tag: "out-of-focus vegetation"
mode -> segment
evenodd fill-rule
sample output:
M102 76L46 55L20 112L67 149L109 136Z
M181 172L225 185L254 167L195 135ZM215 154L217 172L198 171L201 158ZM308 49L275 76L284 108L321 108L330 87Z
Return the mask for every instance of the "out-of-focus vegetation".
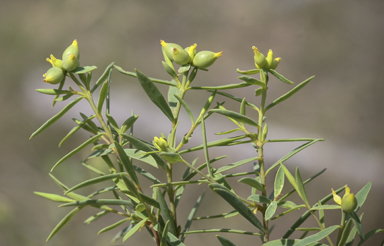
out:
M32 191L57 192L57 188L47 174L54 162L81 142L81 136L58 149L56 144L72 126L69 119L60 121L51 129L30 141L28 137L42 123L57 111L62 105L52 108L49 99L35 92L34 88L52 88L44 83L42 75L51 66L45 60L51 53L57 55L76 38L82 51L81 63L85 65L97 65L100 74L112 60L127 70L140 69L149 76L166 78L161 65L160 39L188 46L195 42L208 50L223 50L223 55L207 75L202 75L205 84L219 84L223 81L237 80L236 68L253 68L252 46L256 45L265 53L270 47L283 58L279 66L280 71L296 81L316 74L315 81L278 110L271 112L268 116L276 122L270 126L277 137L294 137L303 135L296 132L304 131L306 136L324 137L327 141L312 148L308 156L302 155L295 159L307 171L306 165L317 166L316 172L325 167L329 168L322 178L310 185L318 186L320 194L330 193L330 188L340 187L346 183L355 191L369 180L373 180L373 188L365 207L364 222L366 231L384 225L381 211L384 167L383 109L384 99L383 52L384 34L382 30L384 19L384 1L333 1L329 0L295 1L253 1L249 0L225 1L141 1L137 0L125 1L114 0L50 1L2 0L0 5L0 102L2 106L0 124L1 141L0 184L0 245L42 245L51 230L67 211L34 195ZM107 224L82 225L83 221L93 213L80 214L46 245L102 246L110 245L109 240L114 234L96 236L96 232ZM134 103L135 98L124 98L124 90L137 90L137 99L142 92L134 79L128 80L114 72L113 83L120 85L117 94L121 97L116 104L124 104L118 109L123 114L129 114L133 110L143 118L153 106ZM90 174L81 167L80 160L85 156L79 156L64 164L73 166L73 172L63 173L65 169L58 168L55 174L70 185ZM185 242L189 244L219 244L212 234ZM153 243L139 234L130 243ZM233 241L239 245L249 245L244 237L238 240L234 237ZM292 118L283 107L295 107ZM209 206L209 199L203 205L208 212L217 209ZM276 96L287 90L280 86L275 90ZM254 92L245 90L241 96L250 96ZM157 134L165 129L155 129L149 136ZM185 210L190 211L190 204L185 200ZM198 97L190 99L200 102ZM266 154L273 155L274 149ZM373 238L372 245L378 244Z

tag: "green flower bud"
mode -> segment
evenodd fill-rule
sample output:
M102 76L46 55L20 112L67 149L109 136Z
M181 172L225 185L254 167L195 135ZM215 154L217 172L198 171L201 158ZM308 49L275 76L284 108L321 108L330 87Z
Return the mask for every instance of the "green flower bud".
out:
M141 212L145 210L146 208L145 204L141 203L140 203L136 205L135 208L136 211Z
M266 58L266 62L265 67L267 69L271 68L271 67L273 63L273 52L270 48L269 50Z
M281 60L281 58L277 58L275 59L274 59L271 66L270 65L270 69L276 69L278 65Z
M190 60L190 56L189 56L188 52L183 49L179 49L175 47L174 47L172 51L173 53L173 59L175 62L176 63L180 65L184 65L188 64Z
M64 74L63 70L57 67L53 67L49 69L46 74L43 75L44 78L45 76L44 82L52 84L57 84L61 82L64 78Z
M355 194L351 193L343 196L341 203L341 207L344 212L348 213L352 212L356 209L357 205L357 200L354 195Z
M77 40L75 39L72 44L68 47L67 47L63 53L62 58L63 61L65 59L63 58L69 55L73 54L78 58L76 59L80 59L80 55L79 51L78 44Z
M196 43L190 46L185 48L185 49L188 53L190 57L190 62L191 64L197 52L196 49L197 45Z
M69 72L70 72L76 69L79 65L79 61L75 54L71 54L64 57L62 63L63 68Z
M161 45L162 45L167 56L171 61L174 61L173 53L173 49L176 48L179 50L183 50L183 48L179 45L172 43L168 43L164 42L166 41L160 40Z
M199 51L195 56L193 60L193 64L195 67L202 68L206 68L210 66L221 56L222 56L223 51L216 53L215 53L211 51Z
M264 55L254 46L252 48L255 54L254 56L255 66L260 69L264 68L266 63L266 59Z
M157 149L161 151L168 151L169 147L168 143L164 138L160 137L161 138L155 137L154 138L154 144Z
M62 60L58 59L56 59L51 53L50 58L45 59L52 64L52 67L58 67L64 71L63 67L62 66Z

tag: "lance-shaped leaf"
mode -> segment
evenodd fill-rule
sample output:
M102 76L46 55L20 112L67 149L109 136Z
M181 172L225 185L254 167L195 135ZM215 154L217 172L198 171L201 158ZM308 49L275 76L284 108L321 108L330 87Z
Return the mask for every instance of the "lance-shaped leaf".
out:
M235 143L239 140L246 138L248 137L245 135L241 135L239 136L231 137L223 139L217 140L210 142L207 143L208 148L218 146L229 146ZM182 154L195 151L200 150L204 148L203 144L187 149L177 152L180 154Z
M177 86L177 85L176 81L172 80L172 81L158 79L149 77L150 80L154 82L171 86ZM133 77L137 77L137 74L133 72L129 72L122 69L121 67L114 65L114 66L120 73Z
M95 221L100 218L104 216L105 215L110 213L110 211L106 210L102 210L104 211L99 212L96 214L91 216L84 221L84 224L89 224L94 221Z
M372 182L370 181L355 195L355 197L358 203L357 208L356 207L355 212L357 212L361 207L364 203L369 193L372 186Z
M277 208L277 203L276 201L272 201L268 206L265 213L265 220L270 220L275 213Z
M171 110L167 102L159 90L151 80L145 75L138 70L136 68L135 72L136 70L137 77L141 85L148 96L155 105L168 117L171 122L173 122L174 118Z
M257 190L264 191L266 190L264 188L256 179L248 177L244 177L237 181L240 182L241 182L250 186L257 189Z
M304 246L312 243L316 243L330 234L334 231L339 228L339 225L333 225L335 226L331 226L313 235L309 236L304 239L300 240L295 246Z
M133 206L133 204L131 201L115 199L87 199L89 200L85 200L68 203L63 204L58 207L62 207L77 206L94 205L98 205L96 206L103 205L122 205Z
M231 94L219 91L216 93L226 97L234 100L240 102L242 102L243 99L232 95ZM259 110L257 106L251 103L246 101L245 104L250 107L254 109L258 112L259 112Z
M73 150L63 157L52 167L51 172L59 165L77 153L90 144L98 140L104 133L100 133L96 135L89 139L85 142Z
M263 232L265 232L265 230L262 224L261 223L249 208L234 194L227 189L225 188L219 188L221 187L217 185L219 184L209 184L210 188L216 193L218 194L224 199L234 208L246 219L252 224L256 227Z
M148 204L157 208L160 208L159 203L158 201L153 198L146 195L140 192L138 192L139 195L142 201ZM134 196L134 193L129 190L120 190L120 192Z
M266 86L267 85L263 82L252 77L247 76L243 75L243 76L238 77L238 79L245 81L245 82L253 85L257 85L262 87L265 88Z
M228 110L216 109L212 109L209 111L214 112L215 112L223 115L227 117L237 121L243 123L257 127L258 127L257 121L256 123L253 119L252 119L246 116L236 112Z
M234 84L230 84L219 86L210 86L194 87L190 87L190 89L201 90L220 90L233 89L245 87L251 86L252 85L246 82L240 82L242 83Z
M112 173L114 174L110 174L94 178L84 181L76 185L65 192L66 193L68 193L81 188L92 185L98 183L113 179L118 178L119 178L121 174L127 174L125 173Z
M272 74L281 81L283 82L291 85L295 83L291 81L285 78L285 77L274 70L273 69L269 69L269 72Z
M80 67L81 66L77 67L75 70L71 71L71 73L80 74L84 74L92 71L98 68L95 66L90 66Z
M272 201L266 197L261 195L255 194L251 195L246 199L249 200L261 203L270 204Z
M144 225L147 221L148 220L144 219L139 222L131 229L126 233L123 239L123 243L124 242L130 237L137 231L144 226Z
M179 93L179 89L177 87L171 86L170 86L168 90L168 103L172 110L174 110L176 107L178 103L178 99L176 97Z
M136 121L138 119L139 115L133 115L127 119L122 125L120 131L122 132L120 133L124 133L130 128L131 128Z
M139 182L134 169L132 163L128 157L126 153L120 144L119 144L116 140L114 144L115 146L119 156L119 158L127 171L129 175L135 184L139 185Z
M109 85L108 81L105 81L102 86L100 91L99 96L97 107L98 113L101 114L103 105L106 98L108 94Z
M359 234L361 241L364 241L364 235L360 219L359 218L355 212L350 213L349 214L352 218L353 224L354 222L354 228L356 228L358 234Z
M170 232L168 232L167 236L167 240L171 246L185 246L185 244L180 241L175 235Z
M115 228L128 221L132 219L129 218L124 218L126 219L123 219L117 222L102 229L97 233L98 235L105 232L109 231Z
M195 205L190 212L188 216L186 224L182 233L181 240L183 243L184 241L186 236L185 232L188 231L192 223L193 218L194 218L199 207L205 194L205 190L199 197Z
M222 245L223 246L236 246L236 245L226 238L223 237L219 235L216 235L216 236Z
M347 222L343 228L342 234L341 235L339 234L338 238L338 242L337 246L345 246L346 242L351 231L352 219L350 218ZM340 235L340 239L339 237Z
M76 201L67 197L61 196L56 194L48 193L39 192L35 192L33 193L42 197L50 200L56 202L68 203L69 202L73 202Z
M252 75L256 74L260 72L260 69L243 70L241 70L237 68L236 71L241 74L246 75Z
M52 231L46 240L47 241L48 241L64 226L71 220L76 213L80 211L83 207L76 207L67 214L56 226Z
M285 177L283 169L280 167L277 172L276 175L274 183L274 198L276 199L281 193L284 186L284 183Z
M269 241L269 242L262 245L263 246L290 246L297 245L295 244L301 241L298 239L279 239L277 240ZM328 246L328 245L320 243L312 243L310 244L305 245L307 246Z
M360 241L358 245L359 246L361 245L372 236L376 234L377 233L384 232L384 229L374 229L370 231L366 234L365 233L364 240Z
M307 84L315 77L313 76L312 76L299 84L291 90L278 98L268 105L265 109L265 111L266 111L280 103L288 99L289 98L301 89Z
M174 221L167 204L162 193L162 192L159 191L158 188L154 188L157 190L157 199L159 202L161 212L162 218L163 216L164 221L170 221L169 228L169 232L173 234L176 234L176 230Z
M194 125L194 121L195 122L193 114L187 103L182 99L179 97L180 96L174 95L176 98L181 104L184 108L188 114L191 120L192 125Z
M310 207L306 193L302 179L299 171L299 167L296 167L296 175L295 175L297 187L298 190L297 191L300 196L304 202L307 206L308 207Z
M203 145L204 153L207 165L208 172L210 177L213 177L213 173L212 168L210 164L209 154L207 144L206 131L204 117L201 118L201 123L203 139Z
M53 124L59 119L74 106L81 100L84 98L82 97L78 97L67 105L58 113L45 122L45 123L34 132L32 134L30 137L30 139L34 137L46 129Z
M91 90L91 93L93 93L98 87L100 85L106 81L108 76L109 76L109 75L114 64L114 62L110 63L112 64L109 64L101 76L99 77L94 86Z
M52 95L60 95L64 94L69 95L67 94L72 94L72 92L67 90L51 89L36 89L36 91L43 94Z
M160 246L167 246L167 238L168 232L169 220L168 220L165 225L162 233L162 237L161 239Z
M86 129L92 133L94 134L98 134L94 130L87 125L88 124L86 123L90 121L97 116L93 115L82 121L81 122L75 119L74 120L78 125L71 129L71 131L60 141L59 146L60 148L62 145L66 140L80 129L82 128Z

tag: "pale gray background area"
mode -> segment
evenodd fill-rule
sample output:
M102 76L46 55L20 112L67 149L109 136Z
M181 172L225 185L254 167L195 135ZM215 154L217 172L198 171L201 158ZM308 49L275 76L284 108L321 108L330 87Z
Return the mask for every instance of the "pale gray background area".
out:
M51 1L1 0L0 7L0 96L1 109L0 132L1 136L0 189L0 245L107 246L117 230L97 236L98 230L117 221L117 216L108 216L90 225L84 225L82 221L98 211L91 208L82 211L48 243L44 242L49 233L69 210L34 195L33 191L60 193L61 191L47 175L53 164L64 155L84 141L87 135L79 133L58 150L57 144L73 126L70 117L78 117L78 111L90 112L86 104L79 104L74 110L44 133L29 141L30 134L66 104L58 104L52 109L50 97L35 92L35 88L53 88L43 82L43 75L50 66L45 60L50 54L60 57L63 50L75 39L79 41L82 65L96 65L99 69L94 72L94 79L99 76L111 61L127 70L139 69L150 77L169 79L161 64L162 58L159 39L177 43L185 47L197 42L199 50L224 51L223 56L206 72L200 72L194 82L198 86L239 82L235 69L254 69L252 46L257 46L265 55L270 47L282 60L277 70L297 84L312 75L316 78L294 97L267 113L271 138L304 137L321 137L327 140L312 146L286 163L292 171L298 165L305 179L327 167L326 173L308 186L311 203L329 193L331 189L348 184L355 193L369 181L373 181L373 187L365 206L364 225L365 232L378 227L384 228L382 208L384 181L383 127L384 123L383 105L384 1L337 1L327 0L287 1L222 0L210 1L177 1L113 0ZM169 131L169 121L161 114L153 114L155 109L136 80L113 72L112 112L121 124L133 111L141 117L135 129L139 137L149 140ZM69 186L94 176L80 165L87 152L74 156L53 173ZM193 229L232 227L245 230L254 230L248 222L238 217L227 221L215 220L207 225L194 221ZM255 152L251 146L237 148L232 154L225 148L212 150L211 157L228 154L228 159L217 166L253 156ZM200 216L228 211L228 206L212 206L213 202L222 201L208 189L206 199L201 206ZM266 145L267 166L298 145L285 144ZM190 197L182 199L179 210L188 213L206 185L187 187ZM200 236L190 235L186 241L186 245L220 245L213 233ZM233 125L218 114L207 122L207 130L213 132L230 129ZM207 93L191 92L186 98L197 115L207 97ZM287 91L292 87L271 79L269 98L274 99ZM258 237L227 235L236 245L260 245ZM144 230L132 237L127 245L154 245ZM258 103L253 97L253 89L230 91L236 95ZM339 222L339 213L329 213L328 225ZM239 105L217 96L218 101L227 101L226 107L238 111ZM276 238L284 233L284 224L278 223L274 230ZM291 224L303 210L286 218ZM368 245L376 245L383 239L380 234ZM199 144L201 131L197 131L196 138L191 144ZM180 214L179 219L182 225L187 217ZM184 122L190 123L187 115L183 114ZM213 140L219 137L210 135L208 139ZM185 168L180 166L177 170L181 173ZM250 164L242 168L250 171ZM158 86L166 93L167 87ZM83 189L83 195L92 190ZM256 116L249 110L250 117Z

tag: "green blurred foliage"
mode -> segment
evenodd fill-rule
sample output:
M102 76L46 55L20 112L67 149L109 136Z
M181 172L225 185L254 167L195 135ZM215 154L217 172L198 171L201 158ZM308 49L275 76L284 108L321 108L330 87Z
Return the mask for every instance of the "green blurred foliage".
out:
M264 54L272 47L276 56L283 57L279 67L280 71L296 81L316 74L315 82L288 103L270 113L268 117L294 131L304 130L317 136L332 140L321 144L345 144L343 154L359 152L358 156L368 155L364 163L338 157L331 166L346 161L345 173L332 174L337 168L329 170L319 182L326 182L324 186L311 184L310 188L319 188L321 194L330 193L330 185L335 188L348 183L354 191L373 178L373 189L365 207L366 230L383 226L383 215L379 206L384 183L378 179L383 172L383 167L370 167L371 161L382 164L384 115L382 111L384 103L383 62L383 1L278 1L226 0L206 1L104 0L20 1L1 0L0 7L0 101L2 106L0 124L1 141L0 186L0 245L6 245L107 246L115 231L96 237L98 229L114 222L114 218L87 226L82 223L93 211L81 213L48 243L44 242L50 231L67 211L34 195L32 191L57 192L57 188L47 175L54 162L83 141L81 136L58 149L56 144L72 126L70 119L62 120L46 132L30 141L28 137L39 125L56 112L62 105L52 109L50 99L36 93L35 88L52 88L43 82L42 74L51 66L44 60L52 53L57 56L76 38L82 51L81 64L99 66L99 75L112 60L127 70L139 69L152 77L167 78L161 65L160 39L181 44L185 47L195 43L207 50L224 51L223 56L207 73L201 73L199 80L211 85L230 80L236 81L235 68L253 69L253 56L251 48L255 44ZM90 175L80 164L80 159L86 157L80 155L65 163L73 169L58 169L55 174L68 184L72 185ZM138 84L132 80L128 83L116 74L116 87L126 90L139 90ZM185 242L189 244L219 244L212 234ZM129 241L134 244L152 244L142 232ZM271 94L271 98L285 92L289 88L279 85ZM239 245L247 245L246 236L232 240ZM208 199L204 205L207 213L214 211ZM374 168L376 176L368 176L364 171ZM251 97L253 92L244 90L242 96ZM328 153L319 153L313 158L320 159ZM352 180L347 177L352 173L359 173ZM186 212L190 210L188 202L184 200ZM238 224L239 229L246 229L246 225ZM132 108L128 105L125 110L129 114ZM189 98L197 103L202 99ZM216 227L220 227L222 222L217 220ZM199 194L190 199L195 200Z

